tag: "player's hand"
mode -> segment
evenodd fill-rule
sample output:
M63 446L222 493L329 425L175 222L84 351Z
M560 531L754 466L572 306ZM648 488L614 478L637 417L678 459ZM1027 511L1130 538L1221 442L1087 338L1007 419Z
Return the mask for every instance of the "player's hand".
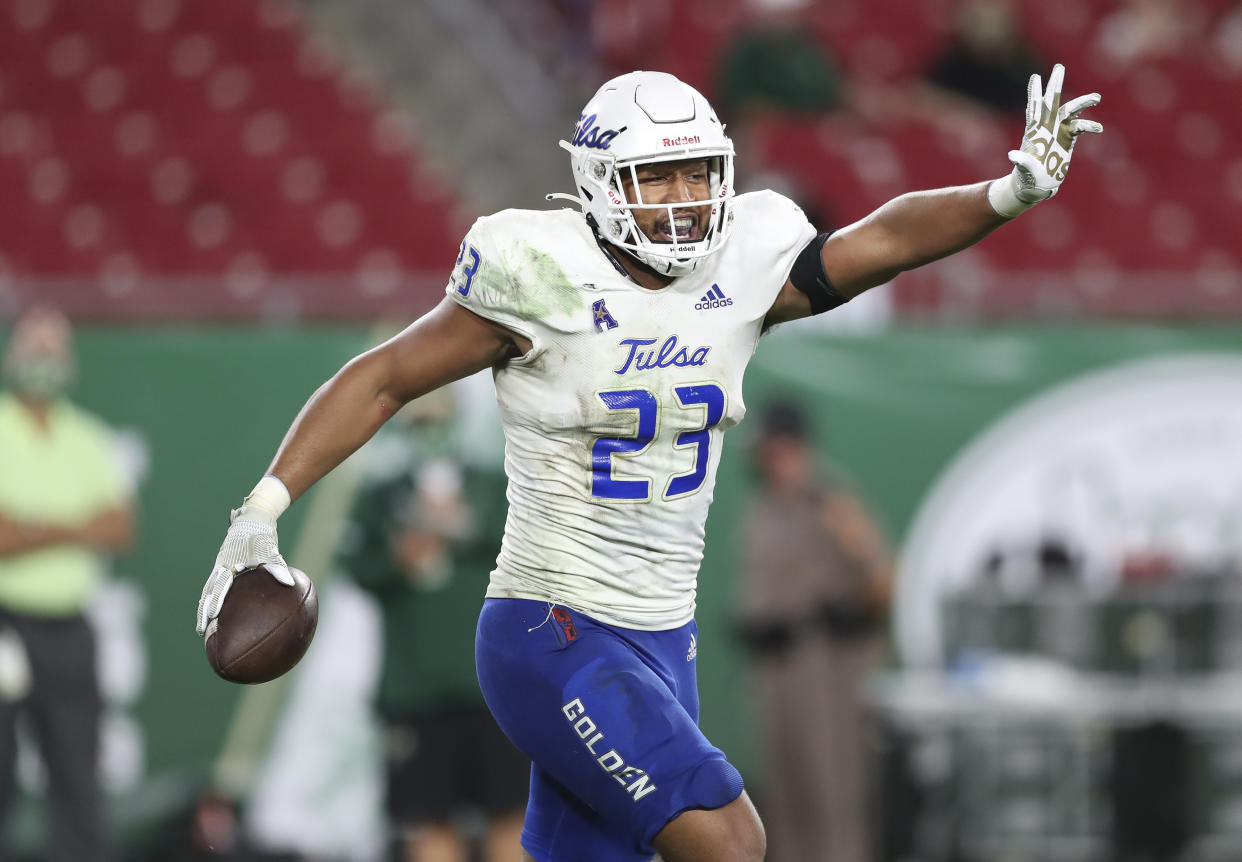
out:
M1009 175L993 182L988 189L989 201L999 214L1012 218L1032 206L1055 195L1067 174L1075 141L1081 133L1100 133L1104 129L1099 122L1083 119L1079 116L1084 110L1099 104L1101 97L1098 93L1084 95L1062 104L1061 93L1065 70L1061 64L1055 64L1044 89L1039 75L1032 75L1029 81L1025 131L1020 149L1010 151L1008 155L1015 168Z
M275 515L260 506L244 504L231 512L231 523L198 604L196 629L200 636L205 633L211 620L217 616L236 574L258 566L264 566L278 582L287 586L294 586L295 581L279 551Z

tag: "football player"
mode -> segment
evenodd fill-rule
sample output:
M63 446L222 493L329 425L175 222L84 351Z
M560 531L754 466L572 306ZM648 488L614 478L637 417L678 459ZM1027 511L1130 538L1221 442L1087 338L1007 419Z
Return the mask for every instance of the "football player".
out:
M636 71L607 82L586 106L568 142L578 209L506 211L478 220L465 238L443 302L392 340L353 359L315 393L295 420L264 477L236 511L198 606L199 634L217 614L235 573L261 564L283 582L288 570L278 550L276 523L285 508L362 444L405 402L455 379L492 367L506 440L509 517L477 628L475 664L487 703L506 734L534 761L522 845L536 862L637 862L659 853L665 862L750 862L764 857L764 832L737 771L697 728L695 593L722 435L743 418L742 374L765 328L829 310L900 273L965 248L1060 189L1077 135L1102 129L1079 114L1100 101L1096 93L1061 103L1063 68L1057 65L1046 84L1030 79L1024 136L1010 173L991 182L901 195L851 226L819 234L793 202L769 191L735 195L732 145L710 105L698 92L668 74Z

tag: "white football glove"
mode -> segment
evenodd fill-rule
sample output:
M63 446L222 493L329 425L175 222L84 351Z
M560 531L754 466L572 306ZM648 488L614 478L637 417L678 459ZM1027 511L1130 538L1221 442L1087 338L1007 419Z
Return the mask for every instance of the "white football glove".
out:
M1061 105L1061 93L1065 68L1057 63L1051 72L1046 89L1041 89L1041 77L1033 74L1029 80L1025 131L1021 148L1007 153L1015 168L1010 174L991 183L988 188L988 199L997 213L1008 218L1014 217L1034 205L1055 195L1067 174L1075 139L1082 133L1099 133L1103 131L1101 123L1079 118L1082 111L1100 103L1101 95L1093 92Z
M198 604L196 630L200 636L205 634L211 621L217 616L236 574L263 565L280 584L292 587L296 583L279 551L276 524L278 516L288 505L289 495L277 478L265 477L239 508L231 511L231 523L210 574L205 584Z

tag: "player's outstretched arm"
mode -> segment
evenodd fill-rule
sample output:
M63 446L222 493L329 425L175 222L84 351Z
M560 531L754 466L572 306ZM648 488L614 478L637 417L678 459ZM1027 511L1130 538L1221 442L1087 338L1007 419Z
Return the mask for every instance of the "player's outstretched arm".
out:
M446 298L437 307L390 340L354 358L314 393L292 424L267 472L281 479L293 500L361 446L405 403L450 382L501 363L524 352L512 334Z
M1025 130L1021 147L1008 153L1014 167L1008 175L994 181L967 186L911 193L892 200L856 224L836 233L824 245L822 253L828 277L844 297L850 298L903 272L955 253L975 243L1013 217L1056 194L1067 175L1074 143L1079 134L1102 132L1100 123L1080 118L1081 112L1100 103L1100 94L1092 93L1061 104L1064 66L1056 64L1044 89L1039 74L1029 80Z
M1056 64L1044 89L1039 74L1029 79L1026 123L1021 147L1008 153L1014 167L1008 175L990 182L910 193L895 198L859 221L833 233L821 247L823 271L837 296L832 301L843 302L906 271L952 254L974 244L1012 218L1056 194L1067 174L1075 141L1080 134L1102 132L1101 123L1080 118L1083 111L1100 103L1100 94L1092 93L1061 104L1064 66ZM787 282L766 322L777 323L814 313L809 298Z
M204 635L211 620L217 615L236 573L262 565L279 581L291 586L295 583L277 546L276 520L289 504L361 446L405 403L442 385L505 361L529 348L505 330L446 298L433 310L387 342L354 358L315 392L297 416L278 449L266 475L231 515L231 524L201 596L197 614L197 632Z

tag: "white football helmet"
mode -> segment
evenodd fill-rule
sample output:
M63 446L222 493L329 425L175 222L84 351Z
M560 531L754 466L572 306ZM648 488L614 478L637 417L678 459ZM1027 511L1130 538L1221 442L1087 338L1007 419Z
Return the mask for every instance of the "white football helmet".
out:
M679 276L692 272L700 260L724 246L730 232L732 213L729 203L733 195L733 147L713 109L700 93L670 74L637 70L606 82L583 109L572 139L559 144L571 153L571 167L580 196L548 195L577 201L602 238L627 251L662 275ZM674 204L642 203L635 166L656 162L707 158L711 198ZM701 240L679 240L672 210L708 206L712 207ZM667 209L673 242L652 242L637 225L632 212L641 209ZM632 203L627 200L621 178L629 176L639 200Z

